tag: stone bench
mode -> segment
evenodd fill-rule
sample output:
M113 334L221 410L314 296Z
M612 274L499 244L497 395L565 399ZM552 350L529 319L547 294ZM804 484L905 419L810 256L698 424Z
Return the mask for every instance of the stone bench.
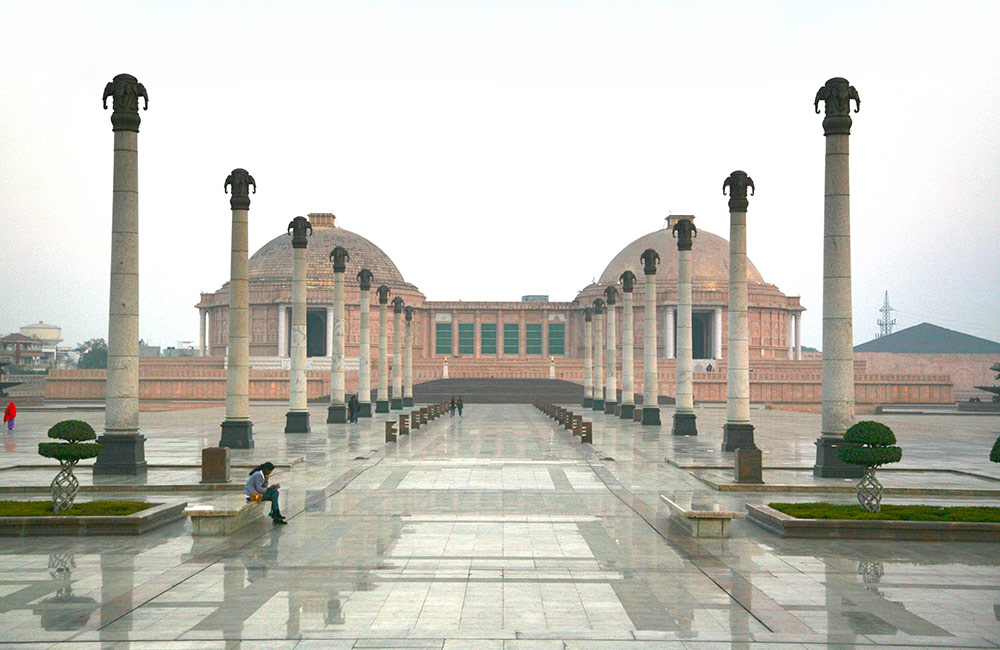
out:
M228 535L267 515L271 506L270 502L247 502L244 494L240 493L227 495L204 503L188 505L182 514L191 518L194 536L221 536Z
M385 443L396 442L397 438L396 433L396 422L393 420L385 420Z
M686 530L694 537L729 537L729 521L734 518L741 518L742 514L731 511L727 511L719 504L692 495L678 495L671 497L661 495L661 499L667 506L670 512L670 519Z

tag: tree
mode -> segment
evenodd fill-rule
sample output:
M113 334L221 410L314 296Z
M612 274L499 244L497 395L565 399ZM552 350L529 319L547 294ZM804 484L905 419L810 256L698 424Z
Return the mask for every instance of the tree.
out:
M863 466L864 474L857 487L858 500L862 508L870 512L879 512L883 487L876 477L876 471L881 465L899 462L901 458L901 448L895 445L896 441L894 434L890 428L882 423L871 421L861 421L849 428L844 437L845 445L838 447L838 453L842 462Z
M87 341L80 345L81 356L78 364L78 368L85 369L107 369L108 350L106 341L102 338L96 338Z
M39 455L58 460L61 466L60 471L50 484L53 503L53 511L57 514L71 507L79 488L79 484L72 470L80 460L94 458L100 453L101 445L90 441L96 439L95 431L88 423L78 420L66 420L58 423L48 430L48 437L66 442L47 442L39 443Z
M1000 463L1000 437L998 437L993 446L990 455L990 461L996 463Z

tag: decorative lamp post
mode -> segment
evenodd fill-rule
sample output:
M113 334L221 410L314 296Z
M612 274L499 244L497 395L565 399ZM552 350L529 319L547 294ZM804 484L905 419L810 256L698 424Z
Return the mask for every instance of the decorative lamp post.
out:
M644 317L645 324L644 339L644 401L642 411L642 425L660 425L660 412L658 404L658 379L656 325L656 269L661 256L652 248L646 250L639 256L644 265L645 283L645 294Z
M402 328L402 317L404 305L404 299L398 296L392 300L393 312L393 353L392 386L391 401L390 406L392 410L399 410L403 408L402 389L402 361L401 357L402 339L400 335Z
M854 386L850 241L849 163L849 138L852 121L850 114L850 101L855 100L857 113L860 109L860 99L857 91L845 78L831 78L818 90L813 106L819 114L819 101L825 102L824 134L826 139L824 220L822 358L822 415L821 436L816 442L817 452L814 476L849 478L861 476L862 468L844 463L838 455L837 447L843 444L843 435L854 422Z
M617 290L613 285L605 288L604 293L607 307L606 318L606 393L604 408L604 414L616 414L616 407L618 402L616 365L617 361L616 326L616 314Z
M249 418L249 294L248 271L248 213L250 204L249 189L251 184L256 192L256 180L244 169L233 169L223 185L231 188L232 232L230 297L229 302L229 329L227 355L227 383L226 416L221 426L222 431L219 446L240 449L254 448L252 424Z
M345 344L344 311L344 288L346 265L349 260L349 253L343 246L337 246L330 252L330 259L333 263L334 275L333 336L331 362L331 396L328 411L327 423L347 423L347 408L345 398Z
M604 412L604 356L603 352L604 346L604 301L600 298L593 300L594 328L594 356L593 391L593 403L592 410Z
M389 413L387 341L387 332L388 326L387 319L388 297L391 291L386 285L380 285L376 291L379 303L379 326L377 382L376 413Z
M583 408L592 408L593 404L593 309L587 306L584 310L584 396L582 404Z
M143 110L148 109L148 93L133 75L119 74L104 88L103 101L106 110L108 97L113 98L112 121L114 144L111 257L107 372L106 381L106 411L104 433L98 441L102 448L93 468L94 475L145 475L147 467L144 452L145 437L139 433L138 402L139 391L138 260L138 166L137 139L140 120L138 109L140 96L144 101Z
M412 407L414 403L412 391L413 384L412 365L412 325L415 309L411 306L406 306L404 310L405 324L403 375L403 407Z
M633 293L636 276L632 271L627 270L619 276L622 283L623 321L622 329L623 333L622 362L622 398L619 416L623 419L632 420L634 415L634 335L633 312Z
M362 268L357 275L360 289L360 331L359 354L359 417L372 417L371 390L371 344L370 321L370 293L372 281L374 277L372 272L366 268Z
M693 407L692 295L691 264L693 238L697 237L697 231L692 218L680 218L673 224L672 233L677 240L678 254L678 302L676 348L676 407L673 419L672 435L697 435L696 417Z
M306 287L308 236L312 234L312 226L306 217L297 216L288 224L288 234L292 235L293 259L291 346L289 397L289 410L286 414L285 433L310 433L310 417L307 404L306 346L307 342Z

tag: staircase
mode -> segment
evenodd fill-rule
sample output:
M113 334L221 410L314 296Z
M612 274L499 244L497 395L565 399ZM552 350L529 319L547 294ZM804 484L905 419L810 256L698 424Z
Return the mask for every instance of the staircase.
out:
M546 379L501 378L456 378L452 379L440 379L413 386L414 400L419 403L442 402L461 396L465 403L530 403L536 398L556 404L577 403L581 402L583 397L583 386L563 380Z

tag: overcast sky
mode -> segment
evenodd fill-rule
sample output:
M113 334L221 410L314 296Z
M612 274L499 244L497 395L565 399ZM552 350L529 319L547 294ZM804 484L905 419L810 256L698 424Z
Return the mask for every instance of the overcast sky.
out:
M40 1L0 3L0 335L39 320L61 325L67 344L107 335L112 163L111 111L100 108L103 87L116 73L132 73L146 86L151 100L140 127L140 336L164 346L198 338L198 292L216 290L229 276L230 212L222 181L233 167L247 167L259 184L250 213L250 251L281 233L293 215L331 210L341 225L377 243L430 300L516 300L531 292L569 301L630 241L661 226L667 213L696 214L698 227L728 238L728 211L721 183L733 169L745 169L757 183L748 214L748 253L765 278L805 305L804 344L821 342L823 166L822 116L812 113L815 91L831 76L845 76L863 99L851 136L851 171L855 342L872 339L885 290L897 310L897 329L925 321L995 340L1000 339L1000 62L999 2L544 2L189 2L55 3Z

